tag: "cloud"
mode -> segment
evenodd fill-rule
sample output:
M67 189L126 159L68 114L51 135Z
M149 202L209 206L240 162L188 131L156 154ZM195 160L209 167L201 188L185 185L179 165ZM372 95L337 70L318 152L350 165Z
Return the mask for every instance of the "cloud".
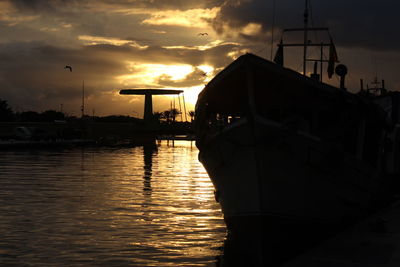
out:
M75 7L82 4L85 1L71 0L3 0L11 5L15 8L17 12L28 13L44 14L55 13L63 13L66 9Z
M94 1L90 0L6 0L6 2L10 3L17 9L22 12L55 12L69 8L76 8L78 7L92 10L123 13L135 13L139 10L176 10L183 10L201 8L212 8L220 5L223 0L205 0L201 1L195 0L187 0L183 1L179 0L107 0L98 0Z
M208 21L214 19L220 8L216 8L209 9L189 9L184 11L178 10L169 10L154 12L151 13L151 18L145 19L142 23L146 24L155 25L169 25L187 27L194 27L203 28L208 26Z
M66 35L77 35L106 36L111 38L126 39L133 35L128 33L130 28L139 35L134 37L152 39L154 34L162 32L169 33L163 26L190 27L206 27L210 24L216 32L226 38L261 44L267 42L270 37L272 25L272 0L233 0L229 1L217 0L196 1L192 0L183 1L179 0L102 0L98 1L82 0L5 0L1 3L2 11L2 20L10 25L20 24L30 20L36 22L25 28L25 31L32 30L30 37L34 35L33 31L54 31L55 40L61 37L56 32ZM337 44L341 46L374 49L385 49L398 51L400 46L400 36L393 33L398 25L397 14L400 4L392 0L373 1L369 0L327 0L325 1L312 1L310 21L317 25L330 27ZM279 31L288 27L302 26L304 5L303 1L281 0L276 3L275 35L279 36ZM178 28L168 28L177 35L179 40L189 40L179 33ZM139 28L143 29L137 32Z
M356 0L352 1L340 0L329 0L325 1L312 1L312 12L310 18L310 26L314 22L316 26L330 27L333 34L339 45L351 47L359 47L371 49L386 49L399 51L400 47L400 36L395 34L394 31L399 24L397 17L400 3L392 0L375 1L369 0ZM270 33L272 26L272 1L256 0L238 1L226 1L221 7L220 11L212 22L213 27L219 34L231 35L235 33L242 33L241 37L246 38L254 37L254 35L246 35L243 30L250 25L255 24L260 25L262 31L266 36ZM276 2L276 17L275 26L277 31L290 27L302 27L304 5L303 1L280 0ZM252 38L253 41L257 39Z
M204 82L203 72L195 66L207 65L211 68L220 68L232 61L228 54L239 47L235 44L221 44L202 51L184 48L174 49L169 49L158 46L150 46L142 48L127 44L115 45L110 44L90 45L79 48L65 48L30 42L28 43L16 43L0 45L0 94L2 99L7 99L14 108L18 106L24 110L31 110L42 111L48 109L57 109L62 103L66 111L70 107L70 111L78 116L81 97L82 82L84 79L88 108L95 108L97 114L125 114L133 108L132 104L115 94L119 89L129 87L149 87L148 81L139 79L144 67L146 67L146 74L153 73L154 85L161 87L183 87L202 86ZM118 77L136 74L138 79L133 79L124 84ZM65 70L64 65L69 65L73 68L72 72ZM141 105L137 103L137 109L142 110ZM178 66L175 69L167 66ZM179 65L187 67L179 69Z
M206 74L205 72L198 68L194 68L192 72L191 72L182 79L174 79L169 75L162 75L158 77L158 79L157 83L163 87L171 87L175 88L184 87L190 87L197 86L200 84L204 84L205 78L206 78Z
M121 12L123 11L128 13L133 10L138 9L145 9L153 11L156 10L184 10L202 8L212 8L220 5L224 0L205 0L201 1L195 0L184 0L186 1L178 0L102 0L100 1L96 1L96 6L112 7Z
M77 39L84 41L84 44L93 46L94 45L105 44L109 44L117 46L128 45L136 48L143 49L147 48L149 46L143 46L139 45L136 41L130 40L123 40L118 38L94 36L86 35L81 35L77 37L79 38Z
M189 88L192 100L205 82L243 53L250 52L269 57L272 22L272 0L186 0L35 0L0 0L0 98L6 98L11 104L27 109L40 110L57 107L62 102L65 108L74 107L79 115L81 82L85 79L85 87L88 99L88 109L92 105L97 114L108 113L114 114L126 112L134 107L141 111L142 107L130 98L118 95L118 89L125 87L141 87L150 86ZM349 81L357 85L360 79L353 74L361 75L371 64L371 55L388 60L381 64L381 72L390 79L386 82L396 89L400 83L395 73L398 68L400 36L395 34L398 24L396 13L400 3L387 0L377 1L313 0L310 25L329 26L336 43L340 59L350 67ZM279 40L280 31L284 28L302 26L304 1L276 0L275 42ZM209 66L206 77L202 76L201 68L205 65ZM69 73L62 68L67 64L73 66L73 72ZM168 67L176 69L180 76L169 72ZM199 32L208 32L203 36L199 36Z
M204 42L212 37L199 39L197 35L199 31L204 31L204 29L184 32L181 28L196 27L209 27L206 21L211 19L217 12L215 8L196 8L182 9L188 4L173 6L170 2L156 1L51 1L42 1L7 1L7 16L0 16L0 33L7 33L0 35L0 42L29 41L39 41L52 45L74 47L78 47L82 44L95 44L110 43L110 39L121 40L128 40L137 42L141 45L149 45L153 44L164 45L180 44L185 45L192 45L198 41ZM153 6L149 8L143 8L144 4ZM160 38L161 34L169 37ZM93 38L108 38L101 40ZM89 36L93 37L89 43ZM163 7L171 9L160 9Z
M114 87L111 82L115 74L125 71L125 67L123 62L109 60L100 53L93 51L86 53L85 49L78 50L57 48L57 47L38 45L32 47L32 44L14 44L10 45L2 45L1 50L0 75L3 77L0 80L0 92L2 96L10 101L15 106L21 106L25 109L41 110L53 108L63 102L68 107L67 103L79 103L82 81L85 80L87 85L87 95L90 96L102 91L107 91ZM73 70L72 74L64 69L64 65L73 65Z

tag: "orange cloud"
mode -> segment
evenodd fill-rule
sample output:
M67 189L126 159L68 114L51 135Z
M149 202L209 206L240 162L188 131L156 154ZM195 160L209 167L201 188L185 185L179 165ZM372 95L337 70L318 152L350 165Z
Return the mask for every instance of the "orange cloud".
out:
M215 18L220 9L221 8L215 7L211 9L192 9L181 11L183 10L170 10L158 11L150 13L151 17L149 19L145 19L142 23L152 25L158 25L179 26L186 27L209 28L209 21Z

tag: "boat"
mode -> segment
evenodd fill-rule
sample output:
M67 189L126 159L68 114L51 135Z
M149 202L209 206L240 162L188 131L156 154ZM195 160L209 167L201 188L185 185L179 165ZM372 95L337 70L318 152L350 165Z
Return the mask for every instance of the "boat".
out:
M249 53L240 56L213 78L200 93L196 104L195 117L196 144L199 150L199 160L204 166L215 188L215 198L220 204L228 230L235 231L245 228L257 228L272 224L275 229L295 229L291 233L319 229L337 229L353 223L369 214L387 200L392 180L387 177L397 177L400 137L396 120L388 121L388 112L377 103L377 98L357 93L353 93L346 89L345 78L348 69L340 63L334 71L340 76L340 86L336 87L322 82L321 73L317 74L318 64L328 63L328 72L332 76L332 67L337 61L336 51L331 40L327 43L317 43L323 48L328 45L330 52L330 60L325 62L322 58L315 60L314 71L310 76L306 75L306 63L302 74L283 66L281 58L285 44L281 41L274 62ZM287 31L305 31L305 39L301 46L307 47L311 45L307 38L307 30L327 30L323 28L309 28L306 23L304 28ZM400 114L398 102L392 114ZM386 103L398 98L398 93L394 98L390 96ZM304 48L304 62L309 61Z
M389 129L386 133L385 139L384 156L384 171L383 175L389 180L388 184L392 186L391 192L397 194L400 187L400 134L400 92L388 90L385 86L385 80L378 81L376 76L372 82L372 87L364 88L362 78L360 81L361 89L357 94L370 100L380 107L384 111L385 119L388 123Z

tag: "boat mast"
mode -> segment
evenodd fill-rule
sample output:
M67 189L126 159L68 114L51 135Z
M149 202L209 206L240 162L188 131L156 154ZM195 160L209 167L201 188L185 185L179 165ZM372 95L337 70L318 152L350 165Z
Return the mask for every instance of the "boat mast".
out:
M83 118L85 114L85 90L84 79L82 82L82 98L81 113L81 117Z
M304 27L300 28L289 28L283 30L283 34L287 32L298 32L302 31L304 35L303 43L283 43L281 38L281 43L278 44L278 50L275 57L279 57L278 53L283 53L283 47L303 47L303 75L307 77L307 61L314 62L314 73L312 74L313 78L321 82L322 82L323 72L322 68L323 66L323 62L328 62L329 64L330 60L323 60L324 47L332 47L332 40L328 43L320 42L322 43L312 43L308 38L308 31L323 31L328 32L329 36L330 36L329 32L329 28L323 27L309 27L308 24L310 0L305 0L304 23ZM320 59L314 58L307 58L307 51L308 47L320 47ZM317 76L317 67L316 62L320 62L320 74L321 75ZM282 61L280 64L274 59L275 63L282 65ZM282 54L279 58L283 58Z
M272 62L273 58L273 50L274 36L275 20L276 6L276 2L277 1L273 0L272 15L272 21L271 38L271 44L270 59Z
M308 0L305 0L305 4L304 21L304 44L303 61L303 75L306 75L306 69L307 53L308 35L308 14L309 16L308 9Z

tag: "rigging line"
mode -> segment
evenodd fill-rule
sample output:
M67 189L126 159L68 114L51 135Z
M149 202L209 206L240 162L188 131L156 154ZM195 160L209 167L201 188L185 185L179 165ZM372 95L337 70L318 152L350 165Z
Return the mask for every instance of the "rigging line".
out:
M303 53L303 75L306 76L307 74L306 70L307 66L307 62L306 61L307 57L307 53L308 35L308 19L309 15L308 8L308 0L305 0L304 20L304 37L303 44L304 42Z
M183 122L183 118L181 104L180 94L178 94L179 109L179 111L181 114L180 113L181 117L181 122Z
M273 60L272 56L273 58L273 52L274 36L275 21L276 9L276 0L273 0L272 15L272 21L271 38L270 60L272 61Z
M267 49L267 47L265 47L255 52L255 54L259 54L263 51Z
M82 84L82 104L81 108L82 118L84 117L85 113L85 84L83 79Z
M184 107L185 117L185 122L187 122L187 114L185 102L184 92L182 92L183 103Z

